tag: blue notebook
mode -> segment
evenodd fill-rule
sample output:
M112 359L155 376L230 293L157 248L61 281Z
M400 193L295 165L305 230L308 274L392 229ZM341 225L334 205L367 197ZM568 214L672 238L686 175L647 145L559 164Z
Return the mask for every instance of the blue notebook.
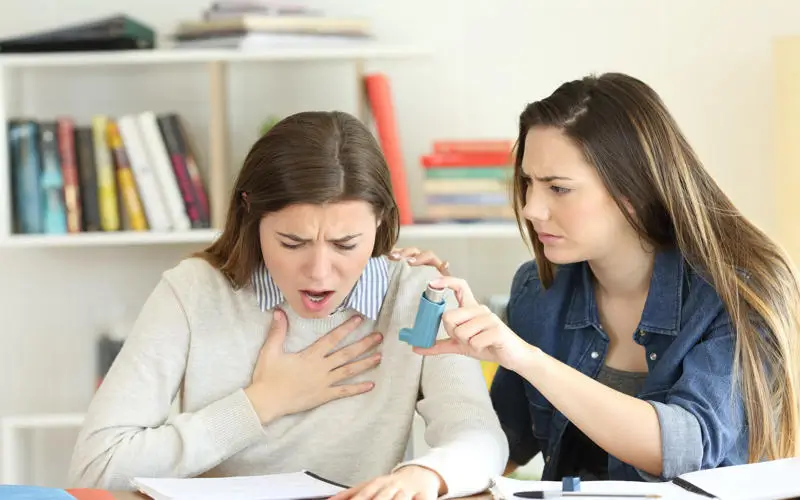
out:
M0 485L0 500L75 500L75 498L63 489L34 486L20 485Z

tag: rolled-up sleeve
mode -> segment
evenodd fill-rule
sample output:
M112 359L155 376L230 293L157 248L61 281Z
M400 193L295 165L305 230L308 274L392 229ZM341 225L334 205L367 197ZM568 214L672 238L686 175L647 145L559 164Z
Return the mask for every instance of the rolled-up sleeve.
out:
M728 323L717 327L700 343L689 352L682 362L683 373L668 393L664 402L649 401L656 411L661 429L662 457L662 477L655 477L642 471L637 471L644 480L670 480L685 473L719 466L741 440L746 430L744 423L744 411L741 393L733 384L733 367L736 341Z

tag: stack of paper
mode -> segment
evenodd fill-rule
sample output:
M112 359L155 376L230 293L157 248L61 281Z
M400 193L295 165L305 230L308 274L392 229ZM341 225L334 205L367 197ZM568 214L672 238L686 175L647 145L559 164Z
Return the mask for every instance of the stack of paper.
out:
M259 476L242 476L222 478L190 478L182 479L160 478L136 478L132 481L135 488L156 500L218 500L223 498L227 500L304 500L328 498L343 490L344 488L306 471L293 473L265 475Z

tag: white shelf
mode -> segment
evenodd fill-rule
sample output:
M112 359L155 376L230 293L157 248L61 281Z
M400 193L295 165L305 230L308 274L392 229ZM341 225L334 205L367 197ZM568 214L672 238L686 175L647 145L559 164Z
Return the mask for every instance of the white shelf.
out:
M220 233L216 229L204 229L181 232L143 232L125 231L109 233L101 232L91 232L76 234L40 235L13 235L0 241L0 248L37 248L82 247L133 246L175 244L210 243ZM400 235L402 239L443 239L463 238L467 239L504 238L520 238L519 233L515 223L465 223L461 224L425 224L401 226Z
M520 234L517 226L515 222L510 222L506 223L453 223L431 224L421 224L406 226L401 226L400 233L400 238L447 239L459 238L474 239L497 238L520 238Z
M4 240L0 240L0 247L13 248L77 247L130 246L172 244L210 243L219 232L215 230L194 230L182 232L141 232L131 231L109 232L90 232L75 234L58 234L12 235Z
M51 67L113 65L136 65L223 62L264 61L342 60L375 59L393 59L426 56L429 52L418 48L370 43L351 47L272 49L268 50L204 49L167 49L56 53L28 54L9 54L0 56L0 64L6 67Z
M16 415L4 417L0 420L0 425L6 432L10 429L58 428L80 427L83 423L85 415L82 413L44 413L40 414Z

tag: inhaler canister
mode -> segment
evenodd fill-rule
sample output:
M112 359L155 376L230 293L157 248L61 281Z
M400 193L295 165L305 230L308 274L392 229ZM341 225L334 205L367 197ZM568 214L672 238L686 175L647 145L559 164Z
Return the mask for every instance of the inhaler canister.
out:
M413 328L404 328L400 330L399 339L413 346L426 348L434 345L437 336L442 315L444 311L445 305L444 297L445 289L433 287L429 284L421 296L420 301Z

